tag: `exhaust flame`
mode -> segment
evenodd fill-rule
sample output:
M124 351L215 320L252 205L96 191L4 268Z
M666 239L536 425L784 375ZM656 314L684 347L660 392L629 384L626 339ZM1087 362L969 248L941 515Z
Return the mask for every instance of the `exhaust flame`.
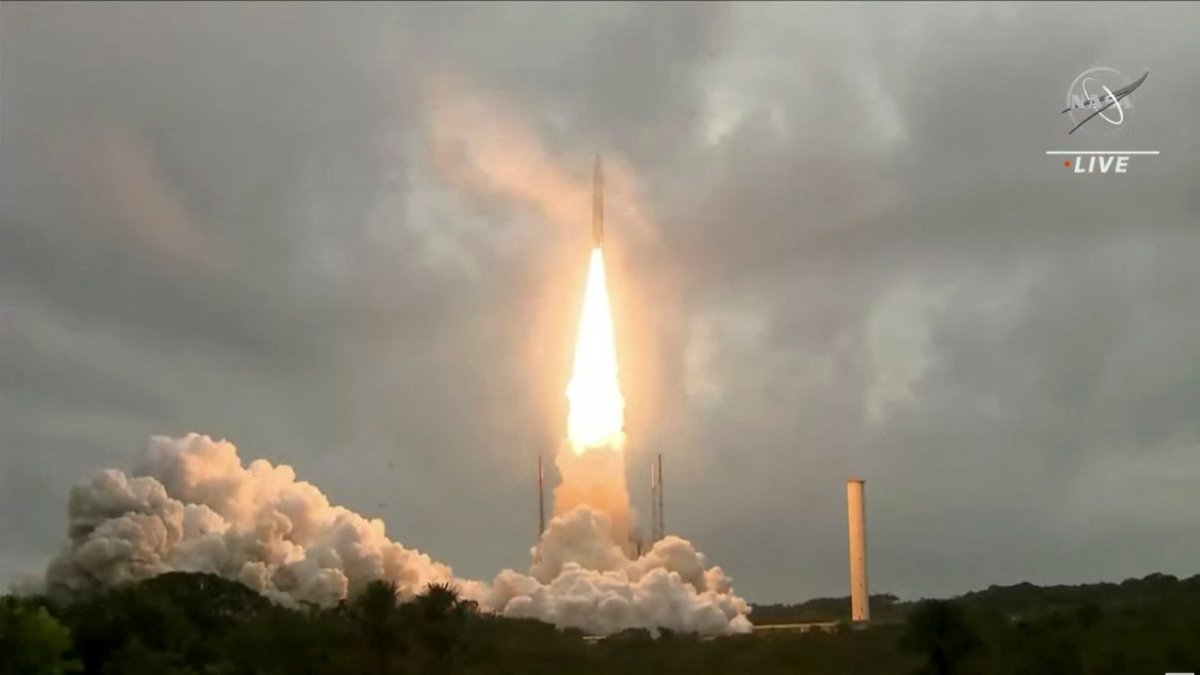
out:
M574 451L579 454L590 448L622 449L624 444L624 400L620 392L613 325L604 268L603 251L597 246L592 251L576 348L572 377L566 391L570 404L567 427L567 437Z

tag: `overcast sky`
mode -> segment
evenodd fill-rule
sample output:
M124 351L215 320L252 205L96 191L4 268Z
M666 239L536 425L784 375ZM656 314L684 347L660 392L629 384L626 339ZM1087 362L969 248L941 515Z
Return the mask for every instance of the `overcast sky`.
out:
M41 566L65 538L69 486L102 466L131 467L150 435L200 432L234 441L243 456L290 464L338 503L386 520L389 535L479 579L526 565L536 529L535 454L553 454L565 427L565 388L587 257L591 155L602 151L614 176L607 235L630 439L630 480L638 506L648 511L648 458L664 452L667 530L692 540L754 602L848 594L844 478L866 477L871 590L916 598L1019 582L1066 583L1200 572L1200 147L1200 5L737 4L322 5L6 3L0 11L0 582ZM1068 139L1062 101L1074 76L1099 64L1148 78L1121 129L1096 120ZM1049 149L1162 150L1119 176L1074 176Z

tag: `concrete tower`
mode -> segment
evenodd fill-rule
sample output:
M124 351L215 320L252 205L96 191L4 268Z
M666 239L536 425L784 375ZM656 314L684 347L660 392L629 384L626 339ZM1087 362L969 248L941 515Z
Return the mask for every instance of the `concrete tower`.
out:
M860 622L869 620L869 601L866 566L865 510L864 503L865 480L854 478L847 480L848 519L851 602L851 621Z

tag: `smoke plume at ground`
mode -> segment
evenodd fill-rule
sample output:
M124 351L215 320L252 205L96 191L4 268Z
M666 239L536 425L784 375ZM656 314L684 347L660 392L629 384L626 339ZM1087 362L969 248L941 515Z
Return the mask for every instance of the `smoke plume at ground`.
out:
M244 468L233 444L193 434L179 439L152 437L145 457L130 475L115 469L102 470L72 489L69 502L69 544L49 565L45 581L49 593L72 592L94 584L107 585L139 580L170 571L208 572L237 580L280 602L330 605L379 578L395 582L402 595L414 595L429 583L452 579L450 568L386 538L384 523L333 505L313 484L297 480L293 468L257 459Z
M314 485L297 479L293 468L256 459L244 467L233 444L193 433L181 438L153 437L145 456L130 473L106 468L74 487L70 493L68 543L46 568L44 591L64 597L91 588L137 581L171 571L208 572L238 581L285 605L310 602L328 607L378 579L396 582L401 597L411 597L432 582L451 582L484 609L511 617L534 617L601 635L635 627L717 634L749 630L748 605L732 593L730 581L717 566L706 570L704 556L678 537L666 537L639 559L627 558L607 513L582 504L556 515L533 552L534 563L527 575L506 569L490 584L455 578L449 567L387 538L383 522L332 504Z
M680 537L668 536L654 544L646 554L633 560L626 556L613 533L608 515L583 505L553 518L533 552L535 562L527 576L507 569L495 577L484 603L505 616L540 619L562 627L575 627L594 635L606 635L629 628L660 628L711 635L747 632L751 629L748 604L732 592L732 582L719 567L705 568L705 557Z

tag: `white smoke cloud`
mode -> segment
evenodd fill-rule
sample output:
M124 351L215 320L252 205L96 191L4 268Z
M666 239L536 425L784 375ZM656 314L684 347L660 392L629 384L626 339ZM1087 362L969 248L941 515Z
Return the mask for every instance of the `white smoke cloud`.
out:
M606 635L629 628L666 629L710 635L750 632L749 605L732 592L731 581L718 566L705 570L705 558L687 541L671 535L654 544L648 553L634 560L627 558L613 537L610 518L604 513L582 505L551 520L539 544L532 550L535 562L527 576L508 569L497 575L483 604L507 617L536 618L561 626L578 628L595 635Z
M47 567L46 586L49 592L73 591L95 584L108 585L139 580L173 570L207 572L235 579L281 602L292 604L302 601L330 605L379 578L394 581L403 595L414 595L429 583L452 580L450 568L386 538L384 523L331 504L313 484L297 480L292 468L257 459L244 468L232 444L195 434L178 439L155 437L132 475L106 468L72 490L69 505L70 543Z
M582 504L554 518L533 552L534 561L528 575L505 569L491 584L455 578L449 567L387 538L384 523L334 505L312 484L297 480L293 468L258 459L244 467L233 444L193 433L182 438L153 437L145 456L130 475L115 469L103 469L72 489L69 502L69 542L49 564L43 582L48 593L66 595L88 588L133 582L171 571L208 572L238 581L285 605L311 602L328 607L378 579L396 582L401 597L411 597L430 583L451 582L484 609L512 617L533 617L601 636L629 628L668 629L712 635L749 631L748 604L732 592L730 580L718 566L706 569L704 557L682 538L666 537L639 559L627 558L607 513Z

